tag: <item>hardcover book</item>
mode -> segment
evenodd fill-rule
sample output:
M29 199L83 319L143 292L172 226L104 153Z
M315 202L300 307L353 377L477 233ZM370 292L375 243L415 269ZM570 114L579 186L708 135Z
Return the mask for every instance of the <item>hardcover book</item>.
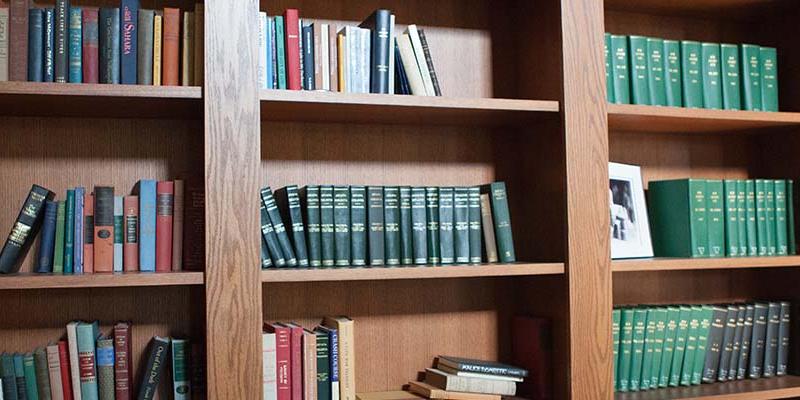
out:
M28 52L27 57L28 61L27 72L27 80L33 82L43 82L43 57L44 53L43 49L44 25L44 10L39 8L33 8L28 10Z
M495 182L481 187L481 192L489 194L491 205L492 216L499 259L500 263L512 263L516 261L510 213L506 186L504 182Z
M134 195L138 195L139 201L139 219L138 223L139 235L139 270L143 272L155 272L156 268L156 225L157 217L156 213L157 195L157 182L154 180L140 180L134 190Z
M277 400L277 372L276 345L276 334L274 333L262 332L262 380L263 400Z
M138 31L138 26L139 0L121 0L120 7L120 80L121 84L137 84Z
M50 7L43 9L44 15L43 52L43 82L55 82L55 9ZM0 81L7 80L7 52L8 46L7 39L7 29L2 32L0 32L0 54L5 49L5 63L3 60L3 54L0 55ZM4 24L7 28L8 20L7 9L0 9L0 26Z
M55 241L53 259L53 273L60 274L64 274L64 254L66 207L66 201L58 201L57 215L55 235Z
M365 186L355 185L350 186L350 219L351 265L358 266L363 266L367 264L367 195Z
M261 189L261 197L273 228L277 237L281 252L286 261L286 266L297 266L297 259L291 243L288 236L287 232L271 190L269 186Z
M44 209L44 213L41 231L39 251L37 262L36 272L46 273L53 272L53 256L55 245L55 235L58 206L58 202L50 200L45 200Z
M777 365L775 374L778 376L786 375L788 371L788 363L790 340L791 307L789 302L780 302L780 319L778 333Z
M751 304L745 305L745 314L744 325L740 347L740 353L737 370L736 379L740 380L745 378L747 375L750 359L750 355L752 343L753 328L755 313L755 307Z
M91 193L85 197L83 217L83 232L79 233L83 236L83 270L87 273L94 273L94 209L95 203L94 194Z
M260 207L260 218L262 238L266 244L268 254L271 259L270 265L271 264L277 267L282 267L286 265L286 262L279 245L277 237L270 221L270 219L263 201L259 201Z
M400 225L400 219L399 188L395 186L384 187L384 225L385 261L385 265L392 266L400 265L401 252Z
M127 322L119 322L114 325L113 331L114 339L114 364L115 400L130 400L132 389L132 374L131 351L131 325Z
M139 200L138 196L125 196L123 200L124 216L124 232L123 255L123 270L127 272L138 271L139 267Z
M149 353L140 385L139 392L137 400L152 400L156 394L156 390L164 372L166 359L169 352L170 339L156 336L151 340L149 348Z
M777 57L776 49L771 47L760 47L760 67L761 87L762 107L763 111L771 111L775 112L779 111L778 102L778 94Z
M743 109L751 111L763 111L762 99L761 76L760 46L747 44L740 45L741 52L742 76L742 91Z
M781 316L781 307L780 303L774 302L770 302L768 306L767 321L764 351L763 368L762 377L771 377L776 375L777 369L777 359L779 344L779 335Z
M702 62L701 68L703 76L702 78L703 92L703 104L705 108L712 109L722 109L722 93L721 76L720 53L720 45L716 43L701 43L701 50Z
M154 54L153 49L155 10L145 9L138 10L137 25L137 56L136 60L137 70L136 76L138 84L147 85L153 85L153 58Z
M310 185L303 188L303 192L301 197L304 201L305 220L307 224L307 239L309 258L309 263L311 267L322 267L321 231L320 210L320 191L319 186L314 185Z
M115 399L114 365L114 341L113 337L99 336L96 341L96 355L97 383L99 398L101 400L110 400Z
M708 239L708 253L709 257L725 257L725 219L724 202L723 198L724 194L723 180L706 180L706 187L707 194L706 199L706 211Z
M354 325L353 320L347 317L341 316L337 317L325 317L323 321L323 325L336 330L338 335L339 377L340 384L339 391L341 400L356 400L355 388L355 354Z
M83 258L84 252L84 225L85 203L87 199L85 187L75 187L75 202L74 225L74 238L73 265L74 273L79 274L84 272Z
M367 220L369 227L368 243L369 249L369 264L372 266L379 266L384 265L385 257L384 205L384 191L382 187L376 186L369 186L367 189L367 199L368 205Z
M114 196L114 255L113 268L114 272L123 272L124 268L123 266L124 250L124 238L125 234L124 227L124 203L123 196Z
M454 198L453 205L454 209L453 218L454 242L455 262L461 264L470 263L469 212L469 188L465 187L458 187L454 189Z
M664 56L664 43L663 39L655 38L647 38L647 56L648 78L648 83L651 105L663 106L667 105L665 76L665 72L664 68L665 64Z
M107 186L95 186L94 191L95 202L94 235L94 266L95 272L113 272L114 238L114 188Z
M684 107L693 108L703 108L703 90L702 59L701 46L699 42L689 41L681 41L681 53L682 85L684 100Z
M99 35L99 83L116 84L120 83L120 15L119 8L100 8Z
M455 262L454 231L454 188L450 187L439 187L439 236L441 264L451 264Z
M180 11L178 8L164 7L163 14L162 45L163 52L162 59L162 71L161 75L162 79L162 85L167 86L177 86L179 81L179 54L180 32Z
M290 90L302 90L300 58L300 37L299 14L298 9L286 9L284 14L285 24L286 68L287 88Z
M748 365L748 378L757 379L761 377L763 372L764 360L766 345L767 322L769 306L767 303L756 303L754 306L754 320L753 324L749 362Z
M614 79L612 63L611 48L611 34L606 32L604 35L604 49L605 63L606 85L606 90L607 96L606 100L610 103L614 103Z
M188 360L189 356L188 341L185 339L173 339L171 341L171 348L170 352L172 369L171 374L173 382L173 398L176 400L186 400L191 399L191 384L189 378L189 364Z
M413 263L412 233L411 198L411 188L407 186L401 186L399 189L399 211L400 247L400 261L402 265L412 265Z
M283 204L283 199L286 199L284 210L289 212L283 213L285 221L289 221L291 228L289 231L296 254L297 262L298 266L303 267L309 267L309 263L308 248L306 242L306 236L302 214L298 187L295 185L291 185L281 190L278 196Z
M663 257L708 257L708 227L706 205L706 180L688 179L664 181L650 181L649 186L648 214L651 222L651 230L655 255Z
M84 83L99 83L99 11L97 7L82 7L82 26L83 32L82 41L82 77Z
M379 9L375 11L360 24L359 27L369 29L371 33L371 45L370 93L390 93L389 88L389 64L392 53L393 47L390 47L392 37L390 36L391 24L391 11L384 9Z
M702 383L712 383L716 381L718 374L720 363L720 356L722 351L724 330L726 325L727 309L723 307L714 306L711 321L711 325L708 336L707 351L703 370Z
M48 190L38 185L33 185L30 190L4 245L0 254L0 273L10 273L17 272L42 224L44 217L44 210L45 202L53 199L54 194Z
M28 62L27 53L29 44L28 41L28 27L29 23L28 19L30 6L30 0L12 0L8 2L9 6L9 32L8 75L8 80L13 81L26 81L28 69Z
M683 103L681 57L680 47L680 42L675 40L664 40L665 85L666 101L668 106L677 107L681 107Z
M291 385L292 379L291 375L292 371L291 366L291 341L290 328L276 323L264 323L264 331L275 334L276 346L275 352L277 369L277 400L292 400L292 390Z
M741 110L741 83L740 73L741 67L740 62L738 45L730 44L720 44L721 54L722 92L723 108L727 110Z
M69 0L56 0L55 5L55 41L54 64L55 82L63 83L67 82L69 68ZM23 0L22 3L27 3L27 0ZM13 51L10 58L13 59ZM19 79L14 79L12 76L12 80L21 80Z
M621 311L620 334L620 346L617 365L617 374L618 376L616 389L621 392L625 392L629 391L629 379L632 357L633 326L634 312L633 308L623 308Z
M614 100L616 104L630 104L631 80L629 68L628 40L626 36L620 35L611 35L612 66L613 72L613 82Z
M69 10L69 56L68 81L71 83L83 83L82 68L82 52L83 40L82 36L83 32L82 21L82 8L72 6Z
M351 259L351 244L350 227L351 223L350 212L350 197L349 186L342 186L336 185L333 190L333 211L334 233L334 264L337 266L349 266Z
M636 36L632 35L628 37L629 41L630 56L631 86L631 91L633 104L650 105L650 95L648 85L649 80L647 46L647 38L642 36Z
M428 263L428 252L427 237L428 231L427 227L426 204L426 193L424 187L413 187L411 190L411 206L412 228L412 240L413 262L416 265L424 265Z
M54 400L64 400L64 388L62 378L61 363L59 353L59 346L55 343L50 343L46 348L46 359L49 376L50 388L51 389L50 398Z
M167 272L171 270L172 264L173 216L174 194L174 183L171 181L160 181L157 183L156 194L157 198L156 203L156 272Z
M80 376L80 391L82 400L98 400L99 396L98 390L97 379L96 353L95 342L97 338L99 329L97 323L88 323L80 322L76 328L77 341L78 361Z

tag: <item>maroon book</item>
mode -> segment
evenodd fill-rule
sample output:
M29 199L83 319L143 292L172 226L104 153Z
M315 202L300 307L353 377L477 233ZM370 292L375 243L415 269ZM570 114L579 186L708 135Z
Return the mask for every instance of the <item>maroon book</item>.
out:
M513 319L512 332L512 349L514 365L528 370L529 376L519 385L518 396L534 400L548 400L552 398L552 386L550 370L551 365L551 324L549 319L530 317L518 316Z
M303 390L302 367L302 345L303 327L293 322L292 323L283 324L290 329L290 348L291 352L290 356L291 364L291 400L303 400Z
M277 395L277 400L292 400L292 394L293 386L291 360L291 329L279 323L264 323L264 331L271 333L275 333L276 337Z
M72 383L70 376L70 369L68 349L68 343L64 340L58 341L59 356L60 370L62 385L62 394L64 400L73 400Z
M98 70L99 66L98 47L99 40L98 31L98 8L94 7L82 7L82 14L82 78L83 83L98 83Z
M114 353L115 396L115 400L130 400L131 386L132 381L131 376L132 369L130 356L131 352L131 340L130 323L126 322L118 322L114 327L113 335L114 335Z
M286 59L287 86L289 90L301 90L300 44L299 13L297 9L287 9L284 16L285 22Z
M27 61L28 49L28 33L30 0L11 0L9 6L9 32L8 41L9 45L8 66L8 77L9 81L27 81L28 65Z
M174 189L174 185L173 181L160 181L157 183L156 232L156 272L171 272L172 264L173 218Z

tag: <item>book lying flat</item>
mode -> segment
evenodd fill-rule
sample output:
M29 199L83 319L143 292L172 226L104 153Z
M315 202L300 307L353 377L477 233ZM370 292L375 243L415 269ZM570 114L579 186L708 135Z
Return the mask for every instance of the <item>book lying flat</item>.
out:
M501 400L501 395L496 395L449 391L448 391L437 388L424 382L411 381L413 382L409 382L409 390L414 393L418 394L430 399L451 400Z

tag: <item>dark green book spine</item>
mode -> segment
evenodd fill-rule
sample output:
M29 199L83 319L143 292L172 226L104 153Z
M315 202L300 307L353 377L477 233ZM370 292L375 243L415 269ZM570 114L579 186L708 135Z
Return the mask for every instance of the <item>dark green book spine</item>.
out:
M332 400L330 361L330 337L327 332L315 331L316 340L317 384L317 400Z
M319 186L309 185L304 188L305 196L304 195L307 227L307 238L309 254L309 264L313 267L318 267L322 266L321 224L320 216L320 191Z
M690 192L691 210L690 214L691 232L691 241L693 252L692 257L708 257L711 252L709 248L709 235L710 221L708 209L708 192L706 181L702 180L690 179L688 183Z
M749 304L744 307L746 308L742 338L740 346L740 352L736 377L737 380L744 379L747 375L750 358L754 318L754 305Z
M694 355L694 359L691 365L691 384L696 385L702 383L703 370L707 351L708 340L713 314L713 307L706 305L701 306L699 325L697 332L697 340L696 349Z
M402 265L409 265L413 264L413 243L412 232L413 228L412 224L411 193L411 188L407 186L401 186L399 190L400 222L400 260Z
M617 371L618 381L617 390L621 392L625 392L629 391L629 379L631 368L632 358L633 336L634 309L630 308L621 309L619 361Z
M687 386L691 385L693 370L693 365L698 343L698 333L700 326L702 315L702 307L698 306L691 306L687 336L685 346L683 361L681 366L680 381L680 385Z
M385 247L385 264L391 266L400 265L401 250L400 227L399 188L395 186L384 187L384 227L385 233L384 237Z
M745 180L746 202L746 225L747 255L750 256L756 256L759 254L758 233L758 217L757 206L756 185L754 180Z
M723 344L723 334L725 329L727 312L726 308L714 306L708 338L705 361L704 363L702 383L712 383L716 381L720 360L720 356Z
M666 308L660 307L655 309L656 319L655 336L653 340L653 358L650 376L650 388L653 389L657 388L659 384L660 372L662 365L664 344L665 340L667 316L668 313Z
M682 76L680 42L675 40L664 40L665 85L666 100L668 106L679 107L683 107Z
M262 233L261 240L261 250L260 254L261 260L261 269L269 268L273 266L272 260L269 252L268 245Z
M708 109L722 109L722 98L720 52L720 46L716 43L702 43L701 48L702 63L703 101L704 107Z
M367 227L366 186L354 185L350 187L350 224L351 246L351 264L354 266L365 266L367 263Z
M782 376L787 374L788 368L788 363L790 339L791 307L790 303L786 302L780 302L780 319L778 335L777 365L776 372L776 376Z
M612 310L612 349L613 353L612 362L613 364L612 369L613 379L613 383L615 390L618 388L617 373L617 369L619 365L620 330L621 314L621 309L616 308Z
M740 71L741 67L740 63L738 46L734 44L720 44L722 75L722 92L723 108L727 110L741 110L741 98Z
M64 243L66 219L66 202L62 200L58 201L57 216L56 224L55 241L53 260L53 274L64 274Z
M480 187L468 187L469 205L469 262L474 264L482 262L482 231L481 220Z
M794 204L795 202L793 180L787 180L787 223L788 229L787 238L789 250L789 254L793 255L797 254L795 230Z
M455 262L454 239L454 189L451 187L439 187L439 235L441 264L451 264Z
M631 357L631 365L628 384L631 391L638 391L640 387L642 368L644 353L644 346L646 330L646 326L647 308L637 308L634 310L633 331Z
M776 255L776 234L775 193L775 181L768 179L764 180L765 190L765 211L767 223L767 230L766 234L767 240L767 255L772 256Z
M767 47L760 47L760 68L762 103L762 107L763 111L770 111L775 112L779 111L778 94L777 58L777 53L775 48Z
M737 204L737 180L724 180L725 207L725 254L729 257L738 257L740 248L738 227L739 227L738 219L739 220Z
M775 224L776 228L775 233L775 239L776 255L782 256L789 254L788 249L787 216L787 201L786 180L774 180L775 192Z
M721 349L717 380L723 382L728 380L728 374L730 367L730 362L733 350L733 343L735 334L737 317L738 315L738 306L729 305L727 308L725 320L725 326L723 332L723 339Z
M630 78L629 63L628 40L626 36L622 35L611 35L612 53L613 84L614 98L614 102L618 104L630 104Z
M461 264L470 263L469 210L469 188L465 187L456 187L454 190L454 240L455 262Z
M648 308L647 313L645 328L644 348L643 352L642 369L640 381L640 390L646 390L650 388L652 373L653 362L655 342L655 337L657 318L656 308Z
M743 109L753 111L763 111L762 104L761 79L760 72L761 68L760 63L760 46L745 44L740 45L741 55L740 59L742 64L742 91Z
M265 205L263 201L260 201L260 217L262 237L263 237L267 245L268 250L272 263L277 267L282 267L286 266L286 261L283 255L271 222Z
M659 373L659 378L658 387L662 388L667 387L670 379L672 362L674 358L675 345L680 315L680 309L676 306L669 306L667 309L667 317L665 327L665 334L661 365Z
M334 227L334 262L335 266L349 266L351 262L350 219L350 195L349 186L338 186L334 186L333 195L334 209L333 207Z
M664 43L663 39L657 38L647 38L648 76L650 101L650 105L667 106L665 79L664 63Z
M321 234L321 255L323 267L330 267L335 265L335 241L334 237L335 233L334 222L334 190L333 186L328 185L320 186L320 212Z
M769 305L765 303L756 303L754 306L754 315L753 330L751 340L750 360L748 364L748 378L757 379L762 376L766 343L767 322Z
M302 210L297 185L291 185L286 187L286 192L288 203L289 218L291 225L292 239L296 253L297 265L301 267L307 267L310 265L306 241L305 226L302 216Z
M779 345L779 336L781 313L781 308L780 303L774 302L770 302L768 308L766 334L764 353L763 370L763 377L771 377L776 375L777 367L777 357Z
M680 306L680 311L677 328L674 347L674 352L672 362L670 369L669 381L668 386L675 387L679 385L682 371L681 369L686 349L686 343L688 338L689 326L691 315L691 308L688 306Z
M707 180L706 184L707 192L706 201L707 199L708 240L708 245L709 257L725 257L725 228L724 189L722 180Z
M614 88L613 71L611 51L611 36L609 33L605 33L604 38L605 71L606 75L607 100L610 104L614 102Z
M737 230L739 247L738 254L741 257L747 256L748 249L747 238L747 226L746 203L746 199L747 193L745 180L736 180L737 196L736 194L737 211Z
M413 262L417 265L424 265L428 263L427 232L428 234L426 211L426 195L424 187L415 187L411 189L411 199L412 237Z
M369 227L369 235L368 239L369 247L369 258L371 266L381 266L385 264L385 257L384 204L384 189L380 186L370 186L367 188L368 210L367 215Z
M262 200L265 206L280 246L283 255L286 261L287 266L297 266L297 260L295 253L288 235L277 205L270 187L264 187L261 191Z
M497 244L499 259L500 263L512 263L516 261L511 222L506 186L504 182L494 182L484 187L481 192L490 194L491 206L495 228L495 235Z
M691 41L681 41L681 48L682 84L684 99L684 107L693 108L703 108L703 92L701 59L702 59L700 42Z
M757 179L755 182L755 190L757 225L758 256L765 256L768 254L769 242L769 237L767 211L766 200L767 202L767 190L765 180Z
M428 263L432 265L441 264L439 241L439 191L438 187L426 187L426 198L427 234L427 243Z
M742 304L737 306L738 311L737 315L735 332L734 333L732 350L728 372L728 380L735 380L738 372L738 363L740 359L741 345L743 336L745 315L746 313L746 307Z
M650 105L650 97L648 85L649 78L647 55L647 37L639 36L630 35L629 41L631 81L631 91L633 104L646 105Z
M68 189L66 196L65 232L64 257L64 274L72 274L74 270L73 266L74 240L74 234L75 196L74 189Z

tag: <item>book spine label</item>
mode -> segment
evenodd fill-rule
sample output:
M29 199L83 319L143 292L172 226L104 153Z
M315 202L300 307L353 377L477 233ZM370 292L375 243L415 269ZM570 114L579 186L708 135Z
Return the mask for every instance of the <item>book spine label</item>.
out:
M775 180L774 183L775 191L774 189L775 205L774 209L775 229L775 254L780 256L789 255L788 246L787 221L787 205L786 180Z
M409 265L413 264L413 238L412 232L413 228L411 205L411 188L407 186L399 187L399 204L400 254L400 260L402 265Z
M666 94L665 73L664 69L665 63L663 56L664 44L662 39L654 38L647 38L647 45L648 81L650 100L650 105L667 106Z
M87 197L85 188L81 187L75 187L75 204L74 227L74 243L73 260L74 272L77 274L84 272L83 258L84 246L84 224L85 202Z
M767 243L767 255L772 256L776 254L776 226L775 203L775 180L764 180L765 190L765 211L767 223L767 229L766 233Z
M172 255L172 271L179 271L183 270L183 247L184 225L184 204L185 188L183 180L174 180L173 217Z
M53 271L53 256L55 244L55 235L58 207L58 203L47 199L44 206L44 214L41 232L41 240L37 262L36 272L48 273Z
M114 328L114 360L115 390L115 400L129 400L131 391L131 383L130 340L130 325L126 323L117 323Z
M27 71L27 80L33 82L43 82L43 51L44 19L43 10L39 8L33 8L28 10L28 41L27 56L28 60Z
M775 112L779 111L778 100L778 87L777 64L777 53L775 48L767 47L760 47L760 69L761 87L762 107L763 111L770 111Z
M745 314L744 325L740 347L740 352L737 370L736 379L740 380L746 378L749 364L752 340L754 317L754 305L745 305L746 310Z
M28 35L30 0L11 0L9 3L9 43L8 64L9 80L14 81L26 81L28 69Z
M708 192L706 186L706 182L702 180L689 180L690 212L690 223L691 239L692 257L708 257L710 252L708 248L709 243L708 240L708 214L707 210L708 202L706 198Z
M744 105L743 109L751 111L763 111L762 101L761 74L760 47L756 45L742 44L740 47L741 51L742 77L742 98Z
M166 272L171 270L172 262L172 231L173 215L174 193L174 185L172 181L161 181L157 183L156 218L156 272Z
M287 266L297 266L297 259L290 241L284 224L271 190L270 187L266 187L261 190L261 196L271 223L276 235L284 258L285 258Z
M157 217L156 213L157 195L157 182L154 180L143 180L139 182L139 244L139 270L145 272L154 272L156 264L156 225Z
M45 8L43 11L44 18L43 23L43 82L54 82L55 78L55 12L54 8ZM3 32L0 28L0 81L7 80L7 35L5 45L3 43ZM4 15L7 27L7 14L0 10L0 25L3 25ZM5 49L6 60L6 64L4 67L3 56L3 49ZM2 73L5 66L5 75ZM2 79L4 75L6 79Z
M758 235L758 219L759 215L757 205L757 190L755 180L745 180L745 190L746 228L747 252L747 256L756 256L759 254Z
M334 208L333 212L334 222L334 264L337 266L349 266L351 261L350 224L351 226L350 215L350 195L348 186L334 186L333 195Z
M679 107L683 106L682 78L681 69L681 61L680 42L673 40L664 40L664 57L666 105L674 107Z
M123 256L123 270L127 272L139 271L139 256L138 252L139 248L139 200L138 196L125 196L123 201L124 211L124 233Z
M120 50L121 54L120 59L120 83L125 84L137 84L137 76L138 24L139 0L121 0L120 7Z
M681 48L682 84L684 99L684 107L693 108L703 108L703 90L702 79L703 81L701 62L702 56L700 43L691 41L681 41Z
M309 260L306 242L306 237L302 215L299 195L297 186L291 185L286 188L287 200L289 213L289 217L292 229L292 237L297 260L297 265L301 267L309 267Z
M630 83L631 79L630 75L629 66L628 40L626 36L618 35L611 35L611 39L613 80L614 102L618 104L630 104Z
M647 38L640 36L629 36L630 61L631 81L631 91L633 104L650 105L650 97L648 85L649 77L647 55Z
M291 90L301 90L302 86L301 77L300 52L299 54L300 44L300 33L298 9L287 9L284 14L285 22L285 34L286 74L287 88Z
M85 199L84 203L83 222L83 232L81 233L83 236L83 271L87 273L94 273L94 202L95 204L94 195L90 193Z
M65 226L64 237L64 272L70 274L74 273L74 247L75 203L75 190L72 189L67 190L66 203Z
M99 55L99 83L116 84L120 82L120 16L119 8L101 8L100 12Z
M706 180L707 196L707 202L706 206L708 225L708 247L709 257L725 257L725 219L724 196L723 180Z
M451 264L455 262L454 223L454 188L450 187L439 187L439 236L441 264Z
M439 192L439 188L435 187L426 187L426 196L427 236L427 242L428 264L435 265L441 263L440 234L440 220L439 209L440 203Z
M94 7L84 7L82 13L83 22L82 65L82 74L83 82L88 83L99 83L99 43L98 8Z
M413 187L411 190L411 206L412 240L412 253L413 263L417 265L424 265L428 263L427 227L425 187Z
M737 208L737 230L739 247L738 254L741 257L747 256L748 252L747 233L747 224L746 201L747 193L745 180L738 179L740 180L736 180L736 186L737 194L736 198Z
M358 266L363 266L367 264L367 211L366 186L350 186L350 217L351 253L351 265Z
M385 233L384 237L385 243L385 264L393 266L400 265L401 261L400 214L400 209L399 188L392 186L390 187L384 187L384 227Z
M320 209L320 191L319 186L314 186L308 185L305 190L305 201L306 205L305 210L306 214L309 257L309 263L313 268L322 266L321 232ZM356 254L354 251L354 259Z
M457 187L454 191L454 241L455 263L470 263L470 247L469 206L469 188L465 187Z
M769 303L768 309L763 366L763 372L762 376L767 377L775 376L777 371L777 357L779 345L779 335L781 315L780 311L781 307L779 303Z
M83 42L82 37L82 9L77 7L71 7L69 10L70 21L69 26L69 58L68 81L71 83L83 83L82 72L82 46Z
M725 254L729 257L736 257L740 255L739 252L740 247L739 243L738 224L737 193L737 189L736 180L724 180L725 218Z
M334 186L324 185L320 187L320 215L321 237L321 254L323 267L330 267L335 265L335 238L334 215Z
M262 201L260 201L260 219L262 236L267 245L268 252L271 259L271 263L278 267L282 267L286 266L286 261L279 244L278 239L270 220L266 207Z
M748 366L748 378L757 379L762 376L766 343L767 321L769 304L756 303L754 307L754 313L753 332L751 342L750 360Z
M302 26L302 47L303 55L302 59L303 65L303 90L314 90L315 86L314 59L314 26L310 25Z
M67 0L56 0L55 7L55 39L54 66L55 82L63 83L67 82L69 63L69 1Z
M371 186L367 188L367 200L368 204L367 219L369 226L369 263L373 266L380 266L385 264L386 249L385 248L385 236L384 195L384 188L376 186Z
M610 104L614 102L614 86L612 61L611 50L611 33L604 33L604 48L605 64L606 84L606 88L607 100Z
M163 12L162 47L163 51L162 62L162 85L169 86L177 86L179 81L179 54L180 32L180 10L177 8L166 7Z
M95 205L94 263L95 272L113 272L114 234L114 187L97 186L94 188L95 198Z
M137 19L137 56L136 60L137 70L136 76L138 84L149 85L153 85L153 58L154 54L153 47L155 11L146 9L139 9Z
M125 231L124 230L124 215L123 196L114 196L114 253L113 268L114 272L123 272L123 257L124 259L123 251Z
M721 65L720 64L720 48L719 44L713 43L701 43L701 50L702 62L701 67L703 76L702 81L703 85L703 103L705 108L712 109L722 109Z
M777 360L776 375L781 376L786 375L788 371L788 363L790 339L791 307L789 302L780 302L780 319L778 333L778 341Z
M741 68L739 54L738 45L730 44L720 44L721 57L722 91L723 108L727 110L741 110L741 99L740 70Z

